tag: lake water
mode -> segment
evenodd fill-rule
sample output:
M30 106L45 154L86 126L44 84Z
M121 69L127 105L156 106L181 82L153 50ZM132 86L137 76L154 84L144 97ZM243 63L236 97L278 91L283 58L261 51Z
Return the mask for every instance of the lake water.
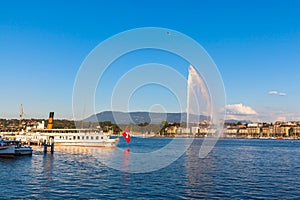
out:
M42 148L36 147L32 156L9 159L0 159L0 184L1 190L0 199L56 199L70 198L75 199L79 198L88 199L197 199L202 198L211 199L215 198L228 199L300 199L300 141L282 140L219 140L212 152L204 160L198 157L199 149L202 139L197 139L184 155L167 167L156 171L145 173L129 173L112 169L101 163L91 152L97 152L98 156L109 156L115 149L96 148L88 150L82 147L55 147L55 154L44 154ZM171 139L151 139L133 138L130 144L125 144L122 139L119 144L119 148L130 149L130 153L136 151L149 151L157 149L168 143Z

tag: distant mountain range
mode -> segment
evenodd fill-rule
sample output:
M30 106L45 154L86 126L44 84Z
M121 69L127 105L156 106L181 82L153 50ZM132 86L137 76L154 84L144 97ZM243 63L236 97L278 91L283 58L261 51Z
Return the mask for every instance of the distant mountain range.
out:
M129 123L138 124L144 123L146 122L152 124L159 124L163 121L168 121L169 123L180 122L186 122L187 117L187 113L166 113L144 112L127 112L109 111L105 111L91 116L84 120L87 122L108 121L109 121L115 124L131 124ZM198 121L207 120L210 118L209 117L202 115L190 115L190 121L193 122Z
M241 123L245 123L248 124L252 122L249 120L241 120L229 119L224 121L226 122L224 123L228 123L235 124L239 122Z
M163 121L168 121L169 123L182 122L186 122L187 120L187 113L167 113L145 112L129 112L109 111L105 111L91 116L86 119L85 118L85 122L97 122L109 121L115 124L131 124L129 123L138 124L144 123L146 122L152 124L159 124ZM198 121L209 120L210 118L206 116L202 115L190 115L190 122L194 122ZM224 121L226 122L224 123L239 123L237 122L246 123L251 123L251 121L249 120L241 120L229 119Z

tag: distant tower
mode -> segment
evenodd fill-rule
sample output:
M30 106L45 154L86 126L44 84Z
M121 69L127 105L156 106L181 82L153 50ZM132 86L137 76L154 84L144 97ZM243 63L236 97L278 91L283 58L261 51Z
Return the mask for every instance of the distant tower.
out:
M22 127L22 118L24 113L23 110L23 106L21 103L20 110L19 120L18 131L18 136L20 133L20 131Z
M50 112L48 122L47 128L50 129L54 128L53 127L53 124L54 112Z

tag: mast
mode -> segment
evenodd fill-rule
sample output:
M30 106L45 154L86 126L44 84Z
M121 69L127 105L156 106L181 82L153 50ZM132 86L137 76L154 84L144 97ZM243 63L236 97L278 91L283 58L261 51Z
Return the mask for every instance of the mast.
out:
M20 129L22 125L22 118L24 113L23 110L23 106L21 103L20 110L19 121L18 132L18 136L20 133Z

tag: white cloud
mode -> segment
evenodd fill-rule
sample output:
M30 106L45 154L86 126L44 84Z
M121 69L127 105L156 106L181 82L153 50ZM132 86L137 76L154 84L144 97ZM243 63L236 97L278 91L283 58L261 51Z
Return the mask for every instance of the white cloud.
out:
M274 122L278 121L285 122L287 121L287 117L285 116L278 116L273 119Z
M262 122L270 122L283 121L287 122L288 121L300 121L300 112L295 110L294 111L282 110L278 110L278 108L272 107L266 107L259 110L259 118L260 118Z
M250 107L242 104L232 104L226 106L226 119L229 120L233 119L234 120L248 120L254 122L271 122L273 123L277 121L286 121L284 122L293 121L300 121L300 111L298 110L291 111L285 110L280 110L277 108L268 106L260 108L257 111Z
M248 106L246 106L240 103L241 104L231 104L226 106L227 112L227 114L232 115L257 115L257 112L252 108Z
M286 96L286 93L279 93L279 96Z
M273 95L286 96L286 93L275 91L269 91L268 93L269 95Z
M278 93L278 91L269 91L268 94L273 95L279 94Z

